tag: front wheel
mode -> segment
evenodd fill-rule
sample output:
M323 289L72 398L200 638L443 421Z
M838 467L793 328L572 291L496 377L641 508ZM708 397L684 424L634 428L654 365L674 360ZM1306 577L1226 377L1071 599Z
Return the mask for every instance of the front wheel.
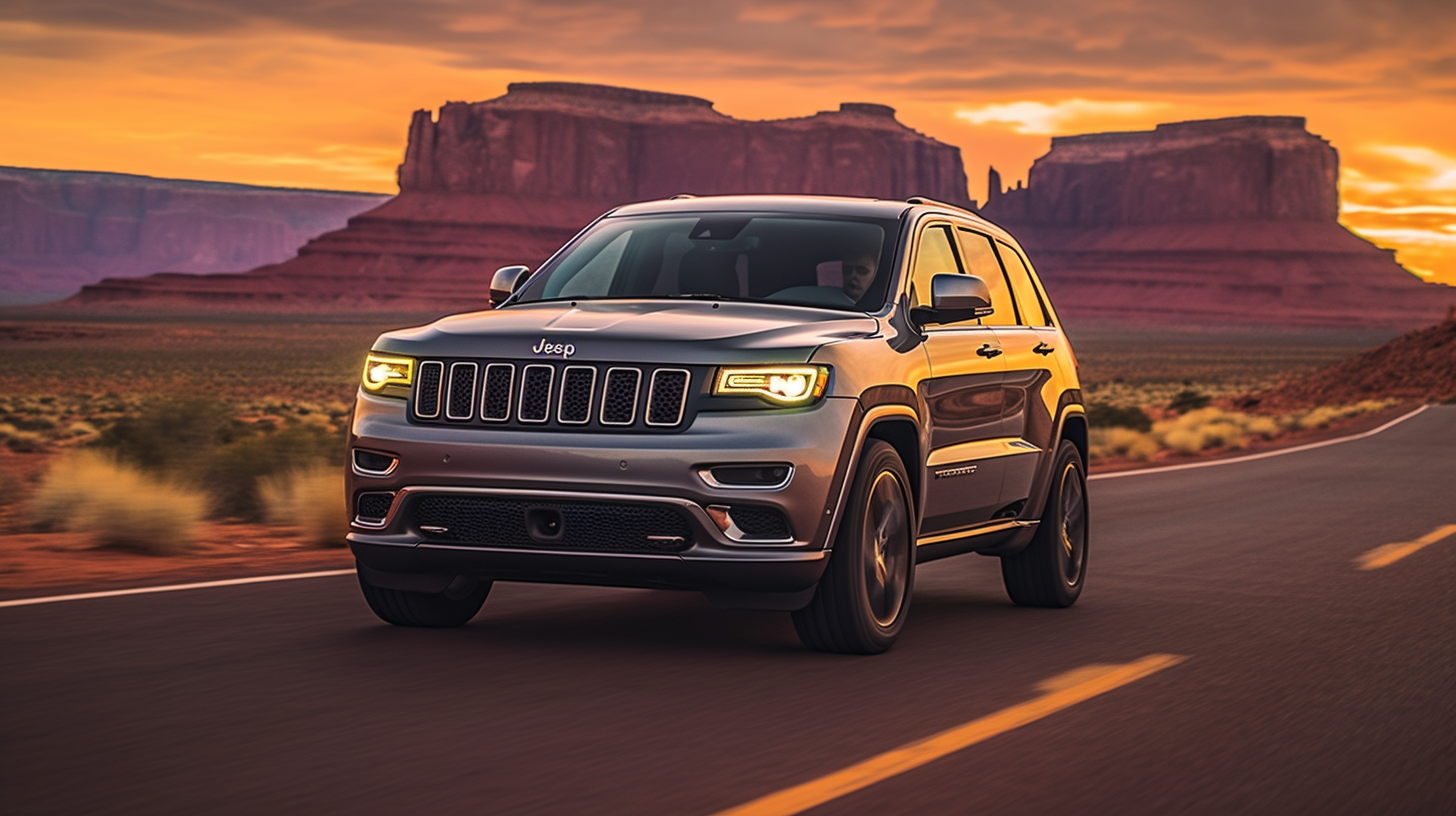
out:
M1018 606L1063 608L1071 606L1079 597L1085 581L1089 532L1088 507L1084 466L1080 453L1072 442L1063 440L1058 447L1046 506L1032 542L1018 553L1001 557L1003 580L1008 595Z
M878 439L867 446L856 474L847 513L837 536L827 568L808 607L793 613L794 628L805 645L819 651L871 655L889 650L901 630L910 602L915 563L914 525L908 475L895 448Z
M445 628L458 627L470 621L481 609L492 585L490 581L477 581L458 592L431 593L407 591L375 586L369 583L361 572L358 577L362 592L369 607L381 620L394 625L416 627Z

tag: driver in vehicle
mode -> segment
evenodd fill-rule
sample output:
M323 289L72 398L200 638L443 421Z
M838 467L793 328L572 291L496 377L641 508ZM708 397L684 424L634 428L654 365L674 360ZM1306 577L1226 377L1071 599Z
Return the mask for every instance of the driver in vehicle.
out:
M868 251L856 250L846 254L841 262L842 276L841 288L850 299L857 303L865 295L874 279L877 269L877 257Z

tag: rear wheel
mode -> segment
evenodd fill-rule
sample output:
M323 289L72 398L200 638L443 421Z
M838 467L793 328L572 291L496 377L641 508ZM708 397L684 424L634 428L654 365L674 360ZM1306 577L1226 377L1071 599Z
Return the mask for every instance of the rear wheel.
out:
M1072 442L1063 440L1058 447L1047 503L1032 542L1020 552L1000 558L1004 584L1010 598L1018 605L1041 607L1069 607L1078 599L1085 580L1089 532L1088 509L1084 465L1079 451Z
M460 626L471 620L482 607L492 585L489 581L475 581L455 592L431 593L406 591L374 586L367 581L361 572L359 581L363 595L371 610L382 620L393 625L417 627L447 628Z
M855 478L846 517L842 522L828 565L809 606L792 614L795 627L804 645L819 651L870 655L888 650L897 638L908 610L914 578L914 525L907 474L896 450L878 439L867 446Z

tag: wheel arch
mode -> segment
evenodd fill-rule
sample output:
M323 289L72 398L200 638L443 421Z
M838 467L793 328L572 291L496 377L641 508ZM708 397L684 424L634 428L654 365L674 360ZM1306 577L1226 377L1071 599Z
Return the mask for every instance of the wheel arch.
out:
M1086 415L1080 406L1068 406L1065 414L1059 439L1072 441L1080 453L1085 468L1089 462L1089 428Z
M867 431L863 445L872 439L884 441L891 445L898 452L909 478L914 508L920 508L923 489L924 460L920 450L920 431L915 422L908 417L896 415L882 418L873 422Z

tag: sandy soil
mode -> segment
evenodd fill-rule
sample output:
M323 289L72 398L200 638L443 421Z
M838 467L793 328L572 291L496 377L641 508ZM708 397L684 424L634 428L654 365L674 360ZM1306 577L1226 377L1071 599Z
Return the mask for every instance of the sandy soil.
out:
M240 524L208 524L201 534L206 543L181 556L155 556L93 546L82 533L9 533L0 540L0 600L87 591L333 569L352 568L354 561L347 548L320 549L303 543L298 532L287 528Z

